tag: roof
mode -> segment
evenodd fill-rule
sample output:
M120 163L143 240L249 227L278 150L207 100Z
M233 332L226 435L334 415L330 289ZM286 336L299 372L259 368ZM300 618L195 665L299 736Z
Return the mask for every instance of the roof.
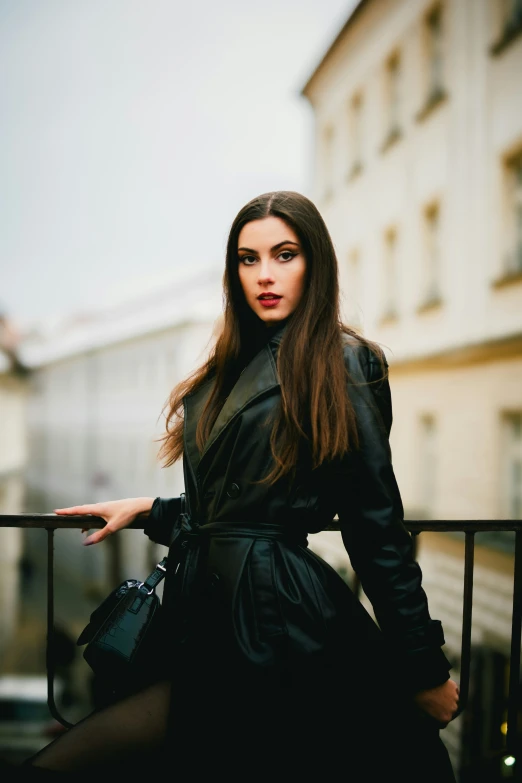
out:
M222 311L222 267L213 267L207 270L199 270L181 279L179 275L168 285L163 285L138 297L122 302L115 306L88 313L76 313L42 324L22 341L19 347L19 355L26 367L33 368L150 334L187 323L207 323L215 321Z
M316 76L323 66L326 61L338 45L345 35L346 31L351 27L355 20L359 17L361 12L372 0L359 0L349 15L345 23L329 47L301 90L301 95L306 97L310 87Z

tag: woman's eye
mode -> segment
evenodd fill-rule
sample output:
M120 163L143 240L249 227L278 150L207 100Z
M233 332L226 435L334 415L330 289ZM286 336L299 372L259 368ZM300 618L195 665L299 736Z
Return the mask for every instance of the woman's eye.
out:
M245 264L248 265L252 265L256 261L255 257L251 256L241 256L240 258L240 262Z
M293 257L297 254L290 251L283 251L280 255L279 257L284 261L288 261L292 260Z

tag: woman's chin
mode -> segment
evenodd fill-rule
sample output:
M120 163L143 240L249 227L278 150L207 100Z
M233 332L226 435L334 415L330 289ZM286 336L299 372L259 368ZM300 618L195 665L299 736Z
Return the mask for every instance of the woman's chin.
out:
M276 311L275 309L271 311L256 312L261 321L269 325L274 324L280 322L284 320L288 317L289 313L282 311Z

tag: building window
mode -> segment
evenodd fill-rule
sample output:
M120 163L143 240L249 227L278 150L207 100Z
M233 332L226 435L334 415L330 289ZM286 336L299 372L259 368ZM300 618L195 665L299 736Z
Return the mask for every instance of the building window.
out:
M502 6L503 18L503 25L504 31L511 31L515 29L518 30L522 25L522 0L503 0Z
M351 100L349 104L348 111L349 141L349 156L348 179L352 179L362 171L362 124L363 98L361 93L357 93Z
M333 194L333 176L334 168L333 164L334 150L334 131L332 125L325 128L323 135L323 186L324 199L329 199Z
M504 269L506 276L522 274L522 152L515 157L509 160L506 167L506 197L507 210L506 215L507 229L506 234L508 246L506 250Z
M424 119L433 109L447 97L444 85L444 30L442 5L437 5L425 16L424 33L425 67L425 93L424 104L417 116L418 120Z
M419 496L421 513L424 518L432 518L435 512L436 504L437 460L437 433L436 420L434 416L430 414L423 414L420 419L420 443L419 466L420 470L419 479Z
M435 95L444 91L443 80L443 43L442 10L440 6L431 11L426 20L428 37L428 95Z
M440 209L437 203L426 208L424 215L424 262L420 310L431 308L441 303L440 285L441 265L441 244Z
M386 150L396 141L401 137L400 120L401 86L401 60L399 52L395 52L389 59L386 65L385 80L385 103L386 107L385 130L385 137L382 148L382 152Z
M497 28L499 31L498 39L490 50L494 54L498 54L502 51L516 38L522 33L522 0L498 0L497 14L498 22Z
M345 297L347 304L347 321L349 325L357 328L361 326L362 322L362 316L360 304L361 298L361 273L360 254L358 250L354 249L348 255L346 267L346 278Z
M382 321L391 321L396 319L398 315L398 282L397 233L394 228L388 230L385 235L384 248L383 291L383 308Z
M504 419L503 468L503 494L504 500L503 505L508 518L515 519L522 519L522 412L505 414Z

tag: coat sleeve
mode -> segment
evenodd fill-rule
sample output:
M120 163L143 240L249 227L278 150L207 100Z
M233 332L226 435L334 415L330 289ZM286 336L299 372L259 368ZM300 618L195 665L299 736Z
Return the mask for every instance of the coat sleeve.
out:
M167 498L156 497L154 501L144 526L144 533L154 542L165 546L169 546L172 529L175 522L181 511L181 497Z
M341 475L337 483L338 514L343 541L354 569L373 608L378 624L400 659L406 681L414 692L434 687L448 680L451 666L441 649L445 642L441 622L430 617L426 595L422 585L421 568L414 558L411 536L403 524L403 507L392 464L389 436L392 423L392 409L386 362L384 358L384 374L380 358L364 345L345 347L345 361L350 376L348 392L355 413L359 437L359 448L349 453L341 463Z

